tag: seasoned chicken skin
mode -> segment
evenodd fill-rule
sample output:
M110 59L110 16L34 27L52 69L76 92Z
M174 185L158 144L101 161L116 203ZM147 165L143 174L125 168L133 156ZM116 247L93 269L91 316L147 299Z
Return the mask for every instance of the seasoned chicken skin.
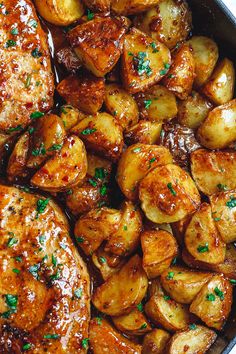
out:
M59 207L52 201L42 196L29 193L16 188L0 185L0 314L0 353L22 353L26 351L30 354L42 353L53 354L65 353L70 354L87 352L88 327L90 318L90 289L89 278L86 267L71 240L69 234L69 227L66 219Z

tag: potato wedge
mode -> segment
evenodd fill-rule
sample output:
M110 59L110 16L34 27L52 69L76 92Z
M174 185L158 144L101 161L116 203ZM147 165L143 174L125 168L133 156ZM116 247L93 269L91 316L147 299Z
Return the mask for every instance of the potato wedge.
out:
M217 44L211 39L207 37L201 36L194 36L187 42L193 50L193 54L195 63L195 70L196 76L194 82L195 86L198 88L204 84L208 80L211 75L213 71L219 56Z
M160 137L160 135L162 127L162 123L156 122L152 122L144 120L140 120L139 122L128 129L126 131L124 134L125 140L128 145L139 143L151 145L152 144L156 144Z
M123 333L125 333L129 335L135 335L139 336L143 335L148 332L150 332L152 328L151 327L145 315L136 308L136 309L132 310L129 314L124 315L115 317L112 318L115 327Z
M81 77L73 75L70 75L59 83L57 90L61 97L63 97L68 104L88 114L95 114L102 106L104 100L105 94L105 87L103 78L99 78L89 75L85 77Z
M130 94L117 84L113 83L114 84L107 84L105 88L105 106L109 113L113 115L116 119L118 123L122 126L123 129L127 129L137 123L139 114L137 105L134 99Z
M108 323L108 321L99 317L96 317L90 321L89 341L93 354L102 354L106 353L115 354L119 353L122 354L141 354L141 346L132 342L123 336Z
M148 284L148 280L145 273L142 268L142 263L141 258L137 255L135 255L123 266L119 272L112 275L106 282L96 289L93 296L92 301L95 307L102 312L109 315L113 316L117 316L129 313L135 306L141 302L145 295L147 290Z
M141 202L141 206L147 218L152 221L158 223L164 223L175 222L182 219L187 215L193 212L200 205L200 198L199 193L193 181L189 175L177 165L171 164L168 165L157 167L143 178L139 185L139 198Z
M184 245L184 238L186 230L187 227L191 219L192 215L190 214L184 218L177 222L171 224L171 228L174 236L176 239L178 243L181 247Z
M190 307L190 311L196 315L204 322L210 327L220 330L224 324L230 312L232 303L232 286L228 280L221 275L214 275L208 283L203 286L201 290L193 301Z
M91 177L93 177L97 180L99 180L107 182L109 181L112 170L112 163L108 160L94 154L89 153L87 154L88 166L87 175Z
M149 279L155 278L161 274L165 269L169 267L173 259L177 255L178 247L175 239L169 232L162 230L157 231L153 230L151 231L144 231L141 235L141 242L143 254L143 267Z
M82 66L82 64L80 60L77 56L72 48L66 43L67 44L55 52L55 57L58 63L62 66L64 70L65 68L67 72L72 73L78 72L79 70Z
M63 123L66 132L71 130L70 129L78 123L78 121L83 120L81 119L85 118L85 114L84 114L76 109L77 108L70 106L72 105L63 105L61 108L61 112L60 117Z
M191 154L191 172L194 180L198 188L202 192L207 195L211 195L218 192L232 189L236 189L236 152L218 151L211 151L204 149L199 149Z
M16 143L8 161L7 172L7 176L9 181L13 182L15 179L19 178L23 178L27 176L28 172L26 166L27 160L27 156L29 148L30 137L29 132L27 132L20 136L20 137Z
M142 354L165 354L166 345L170 338L170 334L167 332L161 329L153 329L150 333L146 334L144 338L142 350Z
M152 279L149 281L148 290L148 298L149 300L152 296L157 295L164 296L165 294L160 282L160 278L158 277L159 278Z
M136 200L138 196L138 185L141 180L151 171L158 166L167 164L172 162L172 157L169 151L165 148L160 146L154 145L136 144L129 147L122 155L118 163L117 176L116 176L119 186L126 197L131 200Z
M177 266L173 266L165 270L161 275L161 283L166 292L171 296L171 298L180 303L186 304L190 304L201 289L203 285L211 279L212 275L211 273L206 273L193 271L187 268ZM173 273L173 277L168 277L171 271Z
M226 244L222 241L216 226L212 214L211 206L207 203L203 203L200 207L198 211L196 211L187 227L185 234L185 245L189 253L197 260L212 264L218 264L224 262L226 249Z
M97 17L92 20L79 25L72 29L68 34L68 38L73 49L86 68L98 77L102 77L110 71L111 71L119 59L123 45L123 36L127 29L126 23L124 19L120 18L101 17Z
M221 149L226 147L232 143L236 140L236 99L235 99L225 104L220 106L219 106L212 110L208 115L206 119L198 129L197 136L201 144L205 147L211 149Z
M188 354L199 353L203 354L207 352L207 351L214 342L217 336L214 331L206 327L199 325L192 325L193 329L189 328L182 331L176 333L171 339L168 345L166 354L177 354L184 353Z
M216 67L212 75L209 80L202 89L202 91L213 103L217 105L221 105L226 103L233 99L235 83L235 71L233 62L226 58L224 58Z
M135 98L138 104L141 119L147 119L153 122L159 122L171 120L173 118L177 115L177 104L176 99L173 93L172 93L163 86L159 85L154 85L144 93L140 93L136 94Z
M206 118L212 108L212 104L206 99L198 93L195 91L193 91L190 96L189 96L184 100L178 102L178 120L181 125L186 126L189 128L194 129L198 128L201 124Z
M152 7L156 5L161 1L159 0L111 0L111 7L114 12L121 15L129 15L141 12L144 12Z
M110 9L111 0L84 0L84 2L86 6L87 7L93 11L100 12L108 12Z
M185 100L192 91L193 82L195 77L195 65L194 58L192 53L192 49L187 45L182 45L179 49L175 54L173 61L167 76L166 75L162 83L181 100Z
M82 2L79 0L69 0L71 1L63 0L64 1L56 0L35 0L34 2L39 13L44 19L51 23L55 25L62 26L67 26L77 20L82 16L84 12L84 8Z
M104 113L98 113L93 116L88 116L82 120L75 126L70 131L79 136L84 142L87 149L99 154L100 155L109 159L114 162L118 160L121 154L123 146L123 139L122 130L116 121L114 117L107 113L103 112Z
M131 93L135 93L146 90L149 87L161 80L168 70L171 60L169 48L157 41L154 42L152 38L148 36L144 33L133 27L127 35L125 35L124 44L124 48L122 56L122 79L125 89Z
M52 192L61 192L67 189L75 186L84 180L87 170L87 162L86 151L83 143L76 135L72 135L66 139L60 151L58 152L41 167L34 175L31 179L31 184L44 190Z
M137 20L138 23L137 26L141 30L147 33L155 40L157 40L165 44L168 48L172 49L180 42L185 41L191 29L191 12L186 1L164 0L160 0L156 7L154 7L145 13L141 15Z

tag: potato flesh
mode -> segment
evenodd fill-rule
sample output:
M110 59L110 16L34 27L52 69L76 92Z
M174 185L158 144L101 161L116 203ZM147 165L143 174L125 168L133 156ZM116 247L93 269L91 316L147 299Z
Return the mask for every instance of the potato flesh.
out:
M143 343L142 354L164 354L167 343L168 342L170 338L170 334L167 332L161 329L154 329L149 333L145 335Z
M137 124L133 125L131 128L127 129L124 135L126 143L129 145L140 143L149 145L152 144L156 144L160 137L160 135L162 127L162 123L156 122L152 122L144 120L140 120Z
M129 314L115 317L112 318L114 324L117 329L124 333L126 333L132 335L139 335L137 336L143 335L151 330L151 327L145 315L136 308L136 309L132 310Z
M26 177L27 175L27 171L26 166L28 150L29 150L29 145L30 137L28 132L27 132L19 138L17 142L9 159L7 169L7 174L9 181L13 182L15 178L20 177Z
M93 252L92 256L92 260L94 264L99 270L104 281L105 281L113 274L118 272L122 267L125 263L125 260L120 257L104 251L103 247L101 247L94 252Z

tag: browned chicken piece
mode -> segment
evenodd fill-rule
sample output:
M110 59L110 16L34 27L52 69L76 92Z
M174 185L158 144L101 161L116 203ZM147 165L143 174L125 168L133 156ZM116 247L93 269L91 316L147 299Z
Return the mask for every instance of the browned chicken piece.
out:
M90 315L90 282L86 267L74 246L69 236L69 226L65 217L58 206L48 198L20 190L14 187L0 185L0 304L0 353L22 354L26 349L28 354L37 354L41 353L58 354L87 353L87 346L88 330Z
M29 124L31 114L35 112L44 112L50 109L53 105L54 79L51 69L49 48L46 35L43 31L32 3L30 0L7 0L1 2L0 13L0 113L0 132L8 134L14 134L20 131Z

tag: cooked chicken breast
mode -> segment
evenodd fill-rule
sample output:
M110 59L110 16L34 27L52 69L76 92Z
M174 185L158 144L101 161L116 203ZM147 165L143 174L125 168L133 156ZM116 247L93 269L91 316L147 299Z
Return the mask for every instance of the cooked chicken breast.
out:
M32 354L40 353L55 354L87 353L88 328L90 317L90 289L89 278L86 267L71 240L69 234L69 228L66 218L58 206L51 199L29 193L16 188L0 185L0 326L0 352L13 354L26 352Z

